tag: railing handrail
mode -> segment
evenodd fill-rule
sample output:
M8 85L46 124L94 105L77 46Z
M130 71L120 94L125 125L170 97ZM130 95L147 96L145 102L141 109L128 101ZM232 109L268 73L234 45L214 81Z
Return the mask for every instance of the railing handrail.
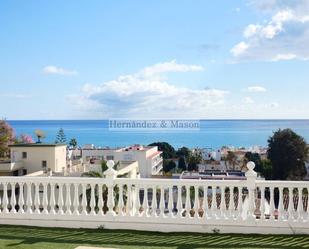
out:
M8 176L0 176L0 218L3 223L12 220L14 224L25 222L44 222L49 226L51 221L66 225L73 221L79 226L83 224L91 224L101 225L105 221L122 228L121 221L132 225L139 223L145 225L149 223L155 223L155 229L168 223L176 230L185 224L198 225L195 229L201 229L200 225L219 224L226 227L233 226L241 226L245 230L253 227L257 227L255 231L264 233L265 229L258 226L263 226L277 230L277 228L290 228L296 224L298 228L297 232L309 231L309 219L308 196L309 184L305 181L279 181L257 180L253 162L247 164L246 179L230 180L174 179L140 178L117 178L117 172L112 161L107 162L108 169L104 172L105 178L44 176L24 176L20 177ZM289 233L296 233L292 228Z

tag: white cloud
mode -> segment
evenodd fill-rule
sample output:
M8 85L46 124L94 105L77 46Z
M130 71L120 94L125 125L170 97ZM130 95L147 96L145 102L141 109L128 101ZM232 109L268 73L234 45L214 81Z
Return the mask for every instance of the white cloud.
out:
M294 54L290 53L286 54L278 54L271 60L274 61L287 60L291 60L296 58L298 57Z
M251 25L248 25L245 29L243 33L244 37L247 38L251 37L257 33L261 28L263 26L259 25L249 24Z
M232 10L237 13L238 13L242 10L238 7L237 7Z
M243 103L248 104L253 104L254 102L254 100L250 97L246 97L243 99Z
M249 24L244 28L243 35L244 39L235 45L231 50L232 55L238 60L264 60L271 61L298 59L309 59L309 1L307 0L292 1L280 0L252 0L251 4L256 7L258 11L262 11L271 16L266 23Z
M5 94L0 94L1 97L10 98L23 99L32 97L30 95L17 93L7 93Z
M125 117L129 118L138 117L149 117L153 118L174 117L184 118L205 116L207 112L216 108L224 103L227 91L216 89L191 89L187 87L180 87L169 83L161 77L156 77L165 72L179 72L198 71L203 70L201 66L194 65L178 64L174 61L159 63L151 67L147 67L135 74L120 76L117 79L97 85L86 84L79 95L70 96L70 99L75 105L88 112L95 112L103 114L107 117Z
M144 68L140 73L145 76L150 76L163 73L174 72L187 72L191 71L194 72L198 71L202 71L205 69L201 66L197 65L193 65L179 64L174 60L173 60L169 62L160 63L153 65L154 66Z
M55 66L49 65L51 66L46 66L43 68L43 72L46 74L50 74L67 75L76 75L77 73L77 71L70 70Z
M244 42L240 42L231 49L231 53L235 56L236 56L236 57L241 55L244 54L249 47L249 45Z
M266 92L266 88L265 88L261 86L250 86L245 90L248 92Z

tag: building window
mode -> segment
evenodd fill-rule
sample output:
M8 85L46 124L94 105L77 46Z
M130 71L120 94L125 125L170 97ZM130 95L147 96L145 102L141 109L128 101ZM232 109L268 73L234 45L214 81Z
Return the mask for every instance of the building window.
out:
M25 159L27 158L27 152L22 152L22 158Z
M106 160L114 160L114 156L112 155L107 155L106 158Z
M42 163L42 168L46 168L47 166L47 161L43 160Z

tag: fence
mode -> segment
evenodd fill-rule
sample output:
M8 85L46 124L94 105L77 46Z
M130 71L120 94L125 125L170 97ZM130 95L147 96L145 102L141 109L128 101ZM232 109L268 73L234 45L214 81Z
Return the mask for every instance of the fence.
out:
M105 178L65 177L0 177L0 224L16 224L53 227L81 227L94 228L101 227L113 229L133 229L168 232L175 231L238 233L309 233L308 182L298 181L273 181L257 180L253 162L247 164L246 180L194 180L172 179L143 179L117 178L117 173L113 168L113 162L109 160L108 165L109 169L105 173Z

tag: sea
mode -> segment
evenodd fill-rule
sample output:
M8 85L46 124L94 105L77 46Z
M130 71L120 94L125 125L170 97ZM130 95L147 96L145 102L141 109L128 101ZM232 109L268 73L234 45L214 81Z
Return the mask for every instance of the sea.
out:
M290 128L303 137L309 142L309 120L200 120L200 129L187 131L181 130L152 130L120 131L110 130L108 126L108 120L9 120L10 125L14 128L16 135L29 134L36 140L34 130L39 129L45 132L46 136L43 142L54 142L59 129L63 128L67 141L72 138L76 138L79 145L92 144L103 147L115 147L128 146L134 144L138 144L147 145L153 142L167 142L176 148L184 146L191 148L202 148L217 149L223 146L247 147L256 146L267 146L267 141L274 131L279 129Z

